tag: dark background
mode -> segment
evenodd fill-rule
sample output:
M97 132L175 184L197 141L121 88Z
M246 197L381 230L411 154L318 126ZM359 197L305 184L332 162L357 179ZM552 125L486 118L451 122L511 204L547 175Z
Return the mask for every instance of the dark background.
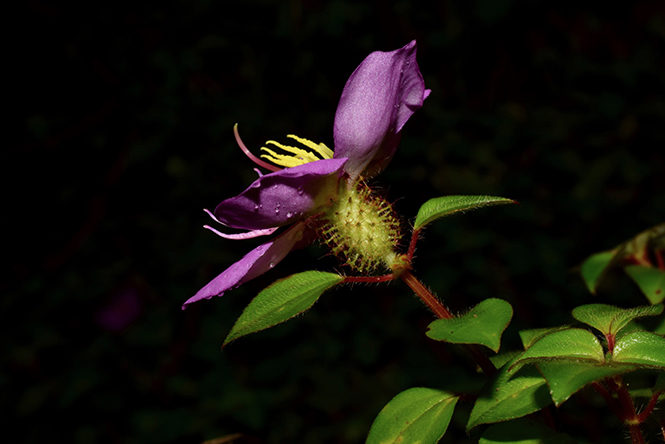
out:
M239 432L271 443L360 443L380 408L398 392L415 385L460 390L482 382L462 353L429 340L423 335L431 316L402 283L337 289L326 294L310 312L276 328L237 341L222 352L221 343L245 305L272 280L306 269L332 270L334 264L320 247L293 253L273 271L223 296L180 311L180 305L203 285L261 241L225 241L200 227L209 221L202 211L245 189L256 174L233 140L232 127L237 121L246 144L256 150L266 141L293 133L332 146L332 124L337 101L348 76L371 50L393 50L417 38L419 67L432 94L405 127L401 146L389 168L376 180L408 225L425 199L448 194L489 194L517 199L520 206L492 208L436 222L417 251L416 272L454 310L463 310L490 296L511 301L516 313L504 339L504 349L518 348L517 330L571 322L569 311L576 305L598 301L633 307L647 301L620 275L595 298L586 292L574 269L587 255L610 247L665 219L665 7L663 2L534 2L514 0L438 1L196 1L51 3L29 0L5 18L19 29L6 40L7 139L4 144L5 270L1 303L0 413L5 437L16 433L24 443L194 443ZM560 410L564 423L567 409L602 420L585 422L587 439L599 443L605 413L575 397ZM464 404L453 420L455 427L464 422ZM611 443L621 434L619 427L609 434Z

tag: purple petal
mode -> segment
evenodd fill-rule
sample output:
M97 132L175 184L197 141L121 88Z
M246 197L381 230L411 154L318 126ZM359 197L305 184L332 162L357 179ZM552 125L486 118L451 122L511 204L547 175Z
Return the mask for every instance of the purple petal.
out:
M240 195L223 201L216 207L214 214L221 223L230 227L249 230L265 229L289 224L309 215L323 205L327 205L337 192L339 177L346 159L324 159L297 166L262 176Z
M342 93L335 117L334 128L335 158L350 158L343 169L354 179L362 174L368 177L379 172L388 164L398 146L401 129L413 113L421 107L430 90L425 89L424 82L416 61L416 44L415 40L402 48L391 52L373 52L361 63L348 80Z
M183 310L191 303L204 299L209 299L214 296L222 296L226 291L233 289L271 269L284 258L303 237L305 223L298 223L268 243L263 244L251 251L240 260L232 265L205 286L183 304Z

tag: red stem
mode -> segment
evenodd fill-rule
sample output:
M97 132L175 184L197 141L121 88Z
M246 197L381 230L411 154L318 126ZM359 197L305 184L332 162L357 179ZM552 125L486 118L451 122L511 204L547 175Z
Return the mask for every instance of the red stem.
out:
M435 315L441 319L451 319L455 317L409 270L403 270L399 276L414 292L430 309ZM474 344L467 344L465 346L481 369L489 378L496 373L497 369L485 354L483 354L479 347Z
M363 283L377 283L391 281L397 278L392 274L377 276L348 276L344 277L343 283L356 283L354 282Z
M436 316L442 319L452 319L454 316L450 312L409 270L404 270L399 276L430 309Z
M658 401L659 396L661 395L662 391L658 391L653 394L648 404L644 410L638 415L638 419L639 423L645 422L650 415L653 411Z
M407 253L407 257L410 264L412 260L415 253L416 244L418 239L419 234L421 230L414 230L411 237L408 250Z
M596 390L603 398L606 402L611 411L622 421L624 421L624 414L616 399L614 399L606 388L601 384L597 382L593 382L592 385Z
M630 433L632 444L644 444L645 442L640 429L640 421L631 397L625 385L620 377L616 377L611 380L614 384L613 388L618 395L623 412L624 417L623 418L624 423L628 426Z

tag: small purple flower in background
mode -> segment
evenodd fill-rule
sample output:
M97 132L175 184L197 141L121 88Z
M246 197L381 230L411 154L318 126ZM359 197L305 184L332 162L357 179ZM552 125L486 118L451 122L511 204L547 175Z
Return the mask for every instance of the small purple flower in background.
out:
M416 61L416 42L412 42L393 52L372 52L355 70L344 87L336 113L333 133L335 145L334 153L328 147L292 135L288 136L314 152L270 141L266 142L291 154L280 154L264 146L262 157L281 167L267 163L253 156L241 141L235 128L236 139L245 153L259 165L275 172L261 176L241 194L220 203L210 215L216 221L228 227L248 231L237 234L225 234L206 226L220 236L230 239L245 239L273 234L278 228L288 225L292 226L272 240L257 247L214 279L186 302L182 307L199 300L218 296L270 270L294 248L308 244L317 236L333 245L333 251L347 257L350 265L358 264L357 269L370 270L381 264L389 267L395 256L394 249L398 240L398 224L387 203L379 202L361 182L383 170L393 157L401 135L401 129L412 114L421 107L430 90L426 89ZM359 214L363 216L368 212L377 214L367 222L359 220Z

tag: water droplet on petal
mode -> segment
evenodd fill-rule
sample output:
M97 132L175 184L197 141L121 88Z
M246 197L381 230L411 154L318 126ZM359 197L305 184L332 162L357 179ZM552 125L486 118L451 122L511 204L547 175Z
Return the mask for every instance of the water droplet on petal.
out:
M302 187L301 186L297 188L297 191L299 195L303 195L304 191Z
M275 208L275 214L279 214L280 210L279 208Z
M271 262L269 265L270 268L273 268L275 266L274 262Z
M293 213L291 212L287 212L287 218L291 218L293 215Z
M254 205L254 210L257 211L259 210L259 205Z

